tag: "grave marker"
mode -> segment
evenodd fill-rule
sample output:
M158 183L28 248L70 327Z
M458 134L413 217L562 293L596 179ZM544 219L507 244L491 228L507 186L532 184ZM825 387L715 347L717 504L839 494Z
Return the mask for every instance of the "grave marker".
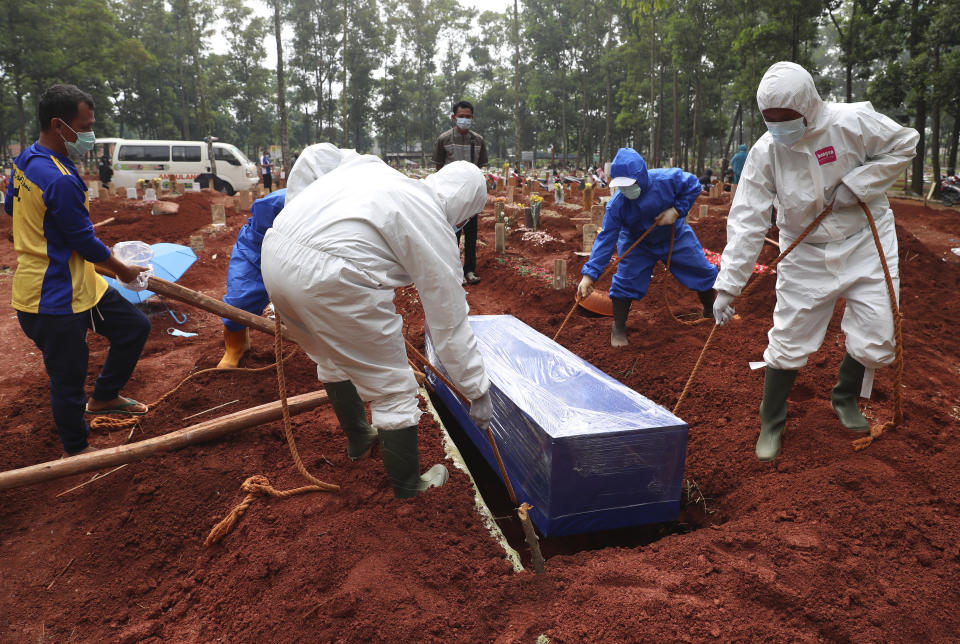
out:
M211 205L212 220L212 224L217 227L221 227L226 225L225 210L225 205L221 203L216 203Z
M506 228L504 223L495 223L495 253L501 254L505 252L505 248Z
M565 289L567 285L567 268L565 259L555 259L554 262L553 289L558 290Z
M582 233L583 251L587 253L591 252L591 250L597 236L597 226L593 224L584 224L582 228Z

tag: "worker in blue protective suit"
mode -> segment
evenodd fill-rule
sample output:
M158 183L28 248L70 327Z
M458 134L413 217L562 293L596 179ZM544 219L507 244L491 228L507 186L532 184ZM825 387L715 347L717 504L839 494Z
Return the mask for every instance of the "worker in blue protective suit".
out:
M733 184L738 184L747 158L747 146L744 144L740 144L739 151L735 154L731 160L730 165L733 171Z
M714 285L718 270L707 261L702 246L684 218L702 190L697 176L675 168L648 170L642 156L630 148L620 148L611 166L611 186L620 189L607 204L602 228L593 245L590 258L582 270L583 277L578 287L578 297L585 298L593 289L593 284L608 264L615 247L621 256L645 232L653 226L660 227L653 231L619 263L610 290L614 314L611 343L615 347L627 345L626 320L632 301L641 299L647 293L654 265L659 261L666 263L670 249L671 225L675 236L670 269L681 284L696 291L703 306L703 317L713 317Z
M261 249L265 233L272 227L275 219L282 209L317 179L340 165L359 156L354 150L338 148L330 143L324 142L308 146L297 159L291 171L286 189L277 190L254 202L248 222L241 228L232 252L228 268L227 291L223 299L226 303L259 316L270 300L261 275ZM250 346L248 330L244 325L224 318L224 332L225 352L217 368L236 368Z
M251 208L251 215L246 224L240 230L229 261L227 279L227 290L223 302L259 316L270 301L261 275L261 249L265 232L272 227L274 220L284 206L287 189L279 189L254 202ZM216 368L236 368L245 352L249 349L249 334L247 326L223 317L225 353Z

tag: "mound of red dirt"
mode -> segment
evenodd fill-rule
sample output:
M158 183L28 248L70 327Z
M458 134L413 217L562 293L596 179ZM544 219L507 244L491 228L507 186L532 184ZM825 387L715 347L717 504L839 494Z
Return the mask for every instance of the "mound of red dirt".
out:
M960 447L952 441L960 414L960 376L957 372L960 259L948 250L957 245L956 211L940 211L897 200L906 359L903 424L860 453L851 450L852 435L833 417L828 398L844 348L838 308L822 348L799 375L791 400L783 454L770 466L752 456L763 374L747 365L761 356L774 302L772 277L738 308L739 318L720 331L678 415L690 423L684 511L676 524L656 528L658 539L596 534L546 546L547 574L514 573L477 515L468 477L455 470L446 486L404 503L393 499L379 458L351 463L332 411L327 406L293 418L294 431L307 468L343 491L256 501L220 546L201 547L208 530L245 496L238 486L248 475L265 474L279 489L301 485L277 422L247 430L222 440L134 463L66 494L90 474L0 493L2 640L119 641L535 641L541 633L558 642L733 639L800 640L952 640L960 630L960 618L948 608L960 594L960 511L954 490ZM657 268L649 294L630 311L628 349L609 347L609 320L577 311L557 341L667 408L673 407L711 327L679 325L665 310L664 293L678 315L698 312L698 299ZM541 219L540 231L559 241L538 245L513 230L505 257L494 254L494 218L481 218L478 272L484 281L466 289L473 313L511 313L551 338L570 308L581 265L579 224L566 214ZM0 325L9 360L0 388L4 446L0 468L9 469L56 458L60 452L50 416L45 372L35 349L8 314ZM147 305L154 328L126 394L152 402L193 371L215 365L223 350L218 317L168 302L188 319L182 329L199 333L194 339L169 336L173 322L162 303ZM133 441L276 398L276 375L271 371L202 374L146 416ZM210 223L209 193L182 196L179 214L162 217L123 199L95 202L93 220L118 219L97 229L106 243L129 239L185 243ZM180 283L221 297L230 248L247 215L228 209L226 230L203 232L205 249ZM724 246L726 205L716 204L693 226L704 247L719 252ZM290 345L286 380L291 395L318 389L312 362ZM399 289L396 300L411 340L422 347L423 317L415 288ZM891 415L892 369L880 372L864 411L875 421ZM444 458L438 425L426 415L420 425L422 462L425 467ZM242 366L265 367L273 361L272 338L252 332L253 350ZM556 257L568 260L567 290L554 291L547 282ZM90 385L105 355L104 341L91 334ZM10 299L10 270L0 271L0 298ZM0 266L16 266L11 246L2 242ZM125 432L93 437L101 444L119 444L127 438ZM758 261L769 264L778 251L767 245ZM2 218L0 239L5 239L10 220ZM223 409L186 419L225 402Z

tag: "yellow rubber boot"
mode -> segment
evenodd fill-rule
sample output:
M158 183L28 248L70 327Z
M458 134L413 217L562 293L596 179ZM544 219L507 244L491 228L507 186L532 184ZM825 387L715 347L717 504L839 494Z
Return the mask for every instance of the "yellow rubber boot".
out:
M225 352L223 357L217 366L218 369L237 368L241 359L250 348L249 339L249 332L247 328L237 331L232 331L224 326L224 336Z

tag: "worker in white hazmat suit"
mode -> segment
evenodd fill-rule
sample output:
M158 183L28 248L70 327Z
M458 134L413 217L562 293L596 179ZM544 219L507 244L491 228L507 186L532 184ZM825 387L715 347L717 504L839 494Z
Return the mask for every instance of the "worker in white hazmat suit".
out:
M885 193L914 156L919 134L876 112L869 103L839 104L822 102L810 74L796 63L778 62L768 69L758 86L757 101L769 129L750 150L728 218L727 240L716 285L715 319L718 326L727 323L735 313L729 305L747 283L763 243L772 207L776 207L781 248L787 248L822 211L832 204L832 212L777 266L777 302L764 356L766 369L756 454L761 461L771 461L779 454L787 410L787 398L798 371L822 343L838 297L846 301L842 322L847 348L832 395L832 405L842 423L851 430L865 433L870 427L856 404L866 373L888 364L895 359L894 323L880 259L866 216L857 202L864 202L874 217L895 289L899 290L898 249L894 218Z
M394 288L415 283L436 350L451 379L471 401L470 414L480 427L486 427L492 413L488 380L467 315L455 229L481 210L487 198L482 171L468 162L454 162L422 181L407 178L372 155L360 155L313 182L279 214L263 242L263 277L277 313L298 345L317 363L318 377L331 392L331 384L346 383L355 388L349 416L363 418L363 422L345 423L340 409L337 413L348 439L348 454L353 458L364 457L379 436L385 468L397 498L406 498L447 480L447 470L439 463L421 477L417 440L418 408L416 379L408 364L400 317L393 306ZM366 423L362 401L370 401L372 426Z
M330 143L319 143L307 147L292 168L287 188L275 191L253 203L249 220L240 230L232 250L228 268L226 291L223 302L259 316L270 301L261 274L261 248L265 232L273 225L273 221L286 204L316 179L346 161L359 156L354 150L338 148ZM237 368L241 359L250 347L249 332L246 326L228 318L223 318L225 352L216 368Z

